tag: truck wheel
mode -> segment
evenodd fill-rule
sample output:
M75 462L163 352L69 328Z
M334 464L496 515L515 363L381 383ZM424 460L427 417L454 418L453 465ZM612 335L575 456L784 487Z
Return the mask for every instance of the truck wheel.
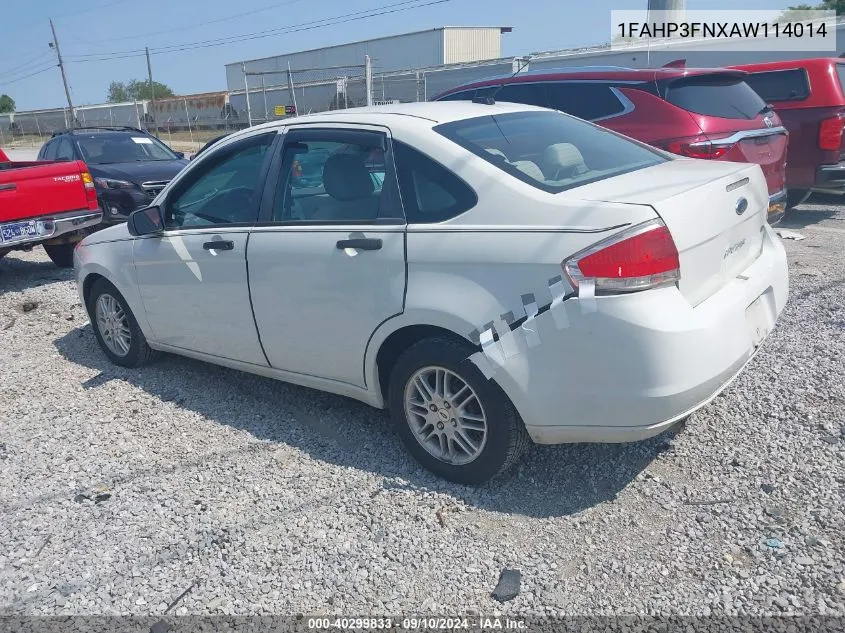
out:
M790 189L787 193L786 211L788 212L793 210L797 206L805 202L810 196L811 192L807 190L798 190Z
M73 254L75 243L65 243L67 244L44 245L44 249L49 257L55 265L61 268L73 268Z

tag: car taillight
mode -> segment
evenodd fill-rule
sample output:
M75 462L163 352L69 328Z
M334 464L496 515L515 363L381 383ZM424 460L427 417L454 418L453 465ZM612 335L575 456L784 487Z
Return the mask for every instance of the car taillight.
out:
M841 146L843 133L843 127L845 127L845 115L840 113L833 117L823 120L820 124L819 137L818 144L820 149L827 150L839 151Z
M563 268L572 285L577 289L583 281L594 281L596 293L618 293L644 290L677 282L680 278L679 254L669 231L661 220L651 220L620 232L574 255L563 262Z
M725 155L731 148L733 144L729 142L720 141L720 139L702 135L685 138L675 139L664 144L665 148L670 152L686 157L700 159L717 159Z
M88 203L89 209L94 209L98 208L98 204L97 195L94 182L89 172L82 172L81 177L86 193L86 199Z

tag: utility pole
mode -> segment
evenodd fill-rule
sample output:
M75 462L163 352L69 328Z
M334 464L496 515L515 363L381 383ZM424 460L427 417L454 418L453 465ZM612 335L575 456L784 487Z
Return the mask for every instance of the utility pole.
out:
M252 122L251 109L249 97L248 78L246 67L246 63L242 63L242 70L244 77L245 93L246 105L248 117L248 127L252 127Z
M75 126L76 120L69 89L64 67L55 30L52 19L50 19L50 24L54 42L49 45L54 48L56 52L58 61L58 65L60 69L66 95L68 105L70 112L71 129Z
M149 81L151 98L150 100L152 111L151 117L152 119L154 130L156 137L158 134L157 125L155 121L155 102L154 85L152 75L149 48L145 47Z

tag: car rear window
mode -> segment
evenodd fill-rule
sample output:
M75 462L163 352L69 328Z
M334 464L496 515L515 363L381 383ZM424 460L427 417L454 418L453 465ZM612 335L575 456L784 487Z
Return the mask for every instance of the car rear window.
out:
M766 105L762 98L740 77L734 76L705 75L682 78L672 81L667 88L665 98L669 103L694 113L722 118L751 120L757 117Z
M670 159L646 146L562 113L538 111L498 114L467 119L438 125L434 130L509 174L540 189L553 193L559 192L665 162Z
M783 70L751 73L745 77L745 81L763 99L768 102L799 100L809 97L809 83L806 70L802 69L791 69Z

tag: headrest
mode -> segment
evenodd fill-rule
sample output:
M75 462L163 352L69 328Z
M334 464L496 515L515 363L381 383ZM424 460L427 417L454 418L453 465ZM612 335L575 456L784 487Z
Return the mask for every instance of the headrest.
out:
M507 160L507 156L501 151L497 149L493 148L485 148L485 151L489 154L493 155L494 156L500 157L506 160Z
M371 196L375 190L373 181L364 161L364 157L350 154L336 154L329 157L323 168L323 182L326 193L333 198L339 200L352 200Z
M569 143L558 143L550 146L544 151L543 158L545 165L559 170L576 167L585 166L583 157L579 150L573 145Z
M545 177L540 167L531 161L516 161L511 164L522 172L534 179L540 182L544 182Z

